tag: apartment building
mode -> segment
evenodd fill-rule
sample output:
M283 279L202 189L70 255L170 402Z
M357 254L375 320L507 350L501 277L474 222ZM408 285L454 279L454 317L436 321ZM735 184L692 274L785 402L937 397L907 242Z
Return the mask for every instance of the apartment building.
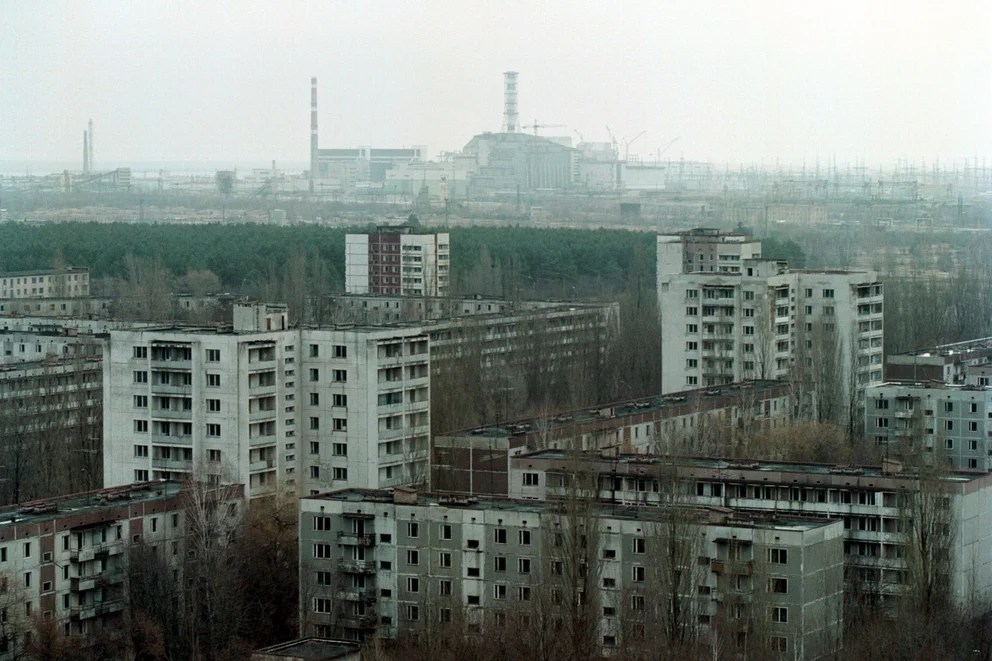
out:
M886 358L885 377L887 381L912 382L918 383L929 382L938 382L950 385L960 385L965 384L986 386L990 384L988 371L992 365L992 338L979 338L972 340L946 344L914 351L891 355Z
M511 420L504 423L435 435L432 451L432 490L468 494L507 495L510 458L519 454L544 449L597 451L609 449L626 453L691 454L717 450L717 443L725 443L738 433L748 433L787 425L792 415L795 394L787 383L776 381L755 381L716 388L687 390L662 396L600 405L585 409L560 412L544 417Z
M381 294L390 295L439 297L448 295L450 280L450 247L448 234L414 234L412 226L382 227L370 234L346 234L346 253L345 260L346 294Z
M285 305L237 304L232 327L175 326L111 332L104 364L105 402L104 453L105 485L110 486L149 479L177 479L196 472L246 485L248 498L304 494L348 485L373 488L426 482L430 427L429 340L418 328L288 328Z
M86 297L90 295L89 269L84 267L69 267L64 269L12 272L0 273L0 299L53 298L65 298Z
M665 549L676 543L691 546L692 566L683 568L682 605L690 615L686 633L712 645L723 639L754 658L826 658L841 648L843 571L841 522L780 516L742 517L715 510L692 511L681 533L668 533L666 510L659 508L594 507L588 519L573 520L559 508L537 501L444 498L397 489L393 491L345 490L302 499L300 513L301 605L302 634L361 639L374 633L386 638L443 626L458 617L459 632L495 639L503 634L526 640L529 622L547 622L553 631L562 625L576 598L595 609L591 621L604 655L655 628L670 596L663 583ZM577 598L572 580L580 564L585 567L589 587ZM584 530L584 544L568 533L572 525Z
M882 382L883 310L882 284L872 271L812 270L790 270L784 262L761 259L759 242L748 237L705 229L658 237L658 290L662 348L662 393L695 386L707 387L756 378L782 379L791 377L816 384L823 408L843 409L862 400L865 386Z
M937 382L890 382L868 388L866 392L864 425L865 435L894 456L908 453L945 459L955 468L963 469L992 470L992 387L985 385L953 385Z
M0 509L0 661L20 660L39 620L53 621L65 635L87 637L104 630L119 631L125 625L127 557L130 546L146 543L164 549L181 548L187 528L185 498L181 485L172 481L136 484L38 501ZM224 515L240 516L241 487L224 487L218 493ZM164 555L177 570L182 570L179 550Z
M101 486L100 444L102 425L102 366L100 357L87 352L78 355L62 354L32 361L0 364L0 504L17 502L58 495L66 490L81 491ZM91 349L95 345L84 345L83 349Z
M842 522L844 560L848 587L884 600L903 591L908 581L905 522L911 511L905 495L921 498L921 481L917 473L903 469L899 462L889 461L878 467L689 458L672 459L659 456L565 453L559 450L545 450L510 458L509 497L552 501L566 494L565 475L588 475L588 495L602 502L620 505L678 503L731 509L736 512L755 511L772 512L787 516L818 516ZM950 562L946 578L953 599L961 605L990 603L992 590L992 474L973 471L951 471L940 479L939 489L947 504L947 522L951 527L949 552Z

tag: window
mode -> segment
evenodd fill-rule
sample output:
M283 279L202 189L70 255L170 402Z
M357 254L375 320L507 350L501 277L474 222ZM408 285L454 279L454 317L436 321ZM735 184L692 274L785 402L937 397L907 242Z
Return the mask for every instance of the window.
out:
M147 408L148 404L148 399L146 395L134 395L134 408Z
M448 596L452 594L452 582L449 580L441 580L439 583L439 594L442 596Z
M134 457L148 457L148 445L134 445Z
M698 349L698 343L694 341L691 341L686 343L686 350L689 351L694 351Z
M135 479L134 477L135 482L144 482L148 481L148 470L139 469L134 471Z
M316 344L309 344L309 357L314 358L319 357L319 346Z
M405 611L406 619L409 621L419 621L419 607L415 605L407 605Z
M539 477L538 473L526 472L522 474L522 482L523 486L539 486Z
M310 441L309 448L310 454L319 454L319 442L315 441Z
M221 378L220 374L207 374L207 387L220 387L221 383Z
M219 437L221 434L221 425L216 423L208 423L206 426L206 435L209 437Z
M347 431L347 418L332 418L332 427L334 431Z
M347 443L332 443L332 454L335 456L347 456Z
M698 307L694 306L691 306L686 308L686 315L689 316L697 316L698 314Z
M775 636L770 638L770 643L771 651L778 652L787 652L787 637Z
M419 537L419 522L408 522L407 527L407 533L408 537L413 538Z
M632 550L634 554L645 554L645 538L633 538Z
M334 345L334 357L340 359L347 358L347 347L343 345Z
M506 590L507 586L504 584L494 584L493 589L493 598L497 600L502 600L506 598Z
M523 586L518 588L518 599L521 601L529 601L531 598L531 588L528 586Z
M944 412L949 413L953 412L954 410L954 406L953 402L947 401L949 402L944 402Z
M832 289L823 289L822 292L822 297L825 298L834 298L834 290Z
M320 470L319 466L310 466L310 479L320 479Z
M768 592L783 594L788 594L788 582L786 578L774 577L768 580Z
M206 349L206 362L220 362L220 349Z
M632 569L632 580L635 582L644 582L645 578L645 568L642 566L633 566Z
M495 528L494 531L494 543L501 544L506 544L506 532L507 532L505 528Z
M148 352L147 347L143 346L133 346L133 357L137 359L143 359L147 358Z
M334 467L333 470L333 479L339 481L346 481L348 478L347 472L347 468L341 467Z
M788 549L773 548L768 550L769 556L769 562L772 564L788 564Z
M347 395L341 394L334 394L333 397L333 406L338 407L347 407Z
M415 577L407 577L407 591L413 593L419 593L419 578Z
M319 406L319 393L314 392L309 394L309 401L311 406Z
M529 574L531 570L531 560L528 558L519 558L518 561L518 573L523 574Z
M531 545L531 531L527 530L520 530L518 536L518 541L520 545Z
M332 381L341 383L347 382L347 372L348 371L344 370L337 369L332 371Z
M309 371L309 378L311 382L315 382L319 381L319 369L315 368L311 368Z
M221 401L218 399L207 399L207 407L209 412L221 412Z
M496 556L494 559L494 572L506 572L506 557L502 556Z
M452 565L452 556L450 552L439 552L439 566L443 568L450 568Z
M439 533L440 539L445 540L452 540L452 530L451 525L447 524L442 524L439 528Z
M311 416L309 419L309 428L312 430L319 430L319 417L315 416Z
M148 420L134 420L134 431L140 433L146 433L148 430Z
M771 621L778 623L788 623L788 608L784 607L773 607L771 614Z
M133 371L133 377L134 383L148 383L148 374L146 370Z
M696 324L687 324L686 329L686 333L690 334L697 333L698 331L698 325Z

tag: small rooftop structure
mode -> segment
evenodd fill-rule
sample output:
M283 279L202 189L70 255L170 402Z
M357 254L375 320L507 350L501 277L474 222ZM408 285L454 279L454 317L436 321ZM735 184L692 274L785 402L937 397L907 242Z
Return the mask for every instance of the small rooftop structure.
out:
M252 652L251 661L359 661L361 645L353 641L309 637L277 644Z

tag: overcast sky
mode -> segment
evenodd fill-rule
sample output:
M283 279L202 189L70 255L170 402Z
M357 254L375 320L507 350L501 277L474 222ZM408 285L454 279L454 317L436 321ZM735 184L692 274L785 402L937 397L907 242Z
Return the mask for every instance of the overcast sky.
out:
M728 1L468 1L314 2L112 1L60 2L0 0L0 160L82 161L82 133L89 118L95 123L95 161L104 165L143 161L277 162L303 164L308 160L310 75L319 77L321 147L427 145L429 154L461 148L475 133L502 128L502 71L518 70L520 121L566 125L546 132L605 142L608 124L621 144L642 132L629 151L649 159L677 138L664 157L740 162L880 162L987 157L992 166L992 0Z

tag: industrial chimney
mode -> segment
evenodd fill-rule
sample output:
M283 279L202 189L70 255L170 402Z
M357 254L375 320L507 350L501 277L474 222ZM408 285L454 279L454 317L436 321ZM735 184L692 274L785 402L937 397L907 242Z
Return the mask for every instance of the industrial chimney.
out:
M518 120L517 95L517 72L513 71L508 71L504 73L504 132L511 133L515 133L519 131Z
M89 151L88 136L88 132L84 130L83 133L83 173L88 175L89 171Z
M91 118L88 123L88 147L87 156L88 154L87 172L95 170L95 165L93 151L94 142L93 123Z
M310 193L314 194L314 181L317 176L318 164L318 122L317 99L317 77L311 77L311 100L310 143Z

